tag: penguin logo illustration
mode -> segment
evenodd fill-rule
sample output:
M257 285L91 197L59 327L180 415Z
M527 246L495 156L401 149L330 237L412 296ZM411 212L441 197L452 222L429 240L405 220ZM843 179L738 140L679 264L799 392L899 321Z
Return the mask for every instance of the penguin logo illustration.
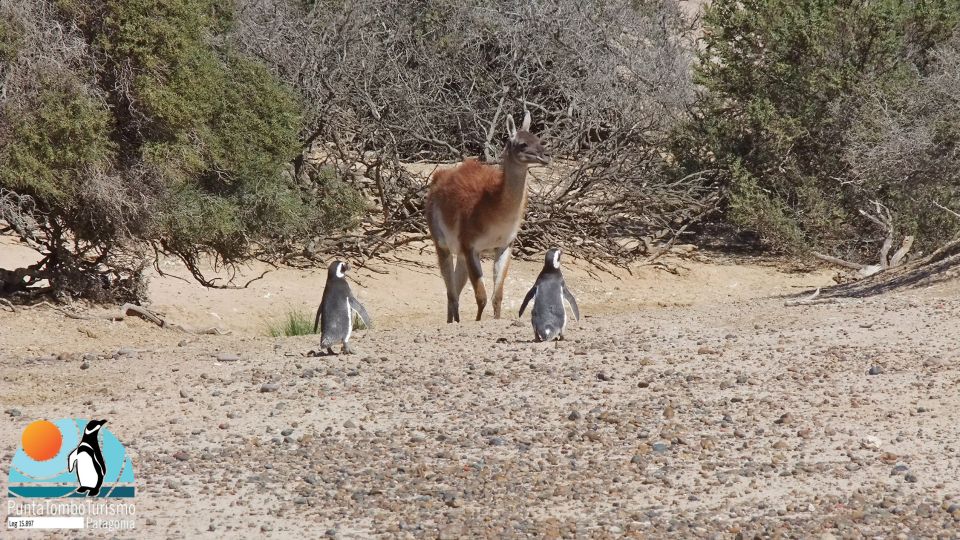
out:
M535 302L532 311L532 322L536 341L562 340L567 320L564 300L569 304L577 320L580 316L576 300L565 284L560 268L560 261L561 249L555 248L547 251L543 267L533 287L529 290L522 303L519 314L522 318L524 311L531 300Z
M321 350L325 350L330 355L334 354L332 346L338 343L342 343L341 354L354 354L348 344L353 328L353 312L358 313L367 328L372 328L372 322L363 305L355 298L345 277L349 267L347 263L340 261L335 261L328 267L328 275L321 302L316 315L314 330L315 334L319 326L321 333Z
M67 459L69 473L75 470L79 486L75 492L84 493L89 497L98 497L106 471L106 465L101 451L98 437L101 427L108 421L104 420L90 420L85 427L80 443L69 455Z

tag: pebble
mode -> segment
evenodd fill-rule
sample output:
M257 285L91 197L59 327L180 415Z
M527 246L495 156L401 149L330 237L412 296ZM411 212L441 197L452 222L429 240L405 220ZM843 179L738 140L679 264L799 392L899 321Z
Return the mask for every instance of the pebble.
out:
M138 352L136 349L129 347L120 347L114 355L115 358L120 357L133 357L137 356Z
M663 453L670 449L670 442L656 442L651 445L652 450L656 453Z
M606 372L602 371L599 371L596 376L598 380L603 381L608 381L612 380L612 376L608 375Z
M276 383L264 383L260 388L260 393L276 392L280 389L280 385Z
M216 357L217 361L224 362L234 362L240 360L240 356L236 354L230 353L219 353Z
M883 373L883 368L879 366L871 366L868 371L868 375L878 375Z
M179 461L186 461L190 459L190 456L188 452L184 450L180 450L173 454L174 458Z
M22 413L19 409L13 408L9 409L7 409L3 412L11 417L15 418L19 417L23 414Z
M79 366L81 370L85 370L89 368L90 367L90 363L86 360L84 360Z
M575 411L570 412L568 416L567 417L568 420L573 421L579 420L581 417L580 413L578 411L574 410Z

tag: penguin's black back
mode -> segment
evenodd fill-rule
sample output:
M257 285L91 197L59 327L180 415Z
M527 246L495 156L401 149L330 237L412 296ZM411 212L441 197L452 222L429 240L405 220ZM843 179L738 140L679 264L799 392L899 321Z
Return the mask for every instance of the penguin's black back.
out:
M322 297L320 309L321 313L321 338L324 343L333 344L345 338L352 329L352 320L349 301L352 293L347 280L331 274L328 278Z
M565 321L565 310L563 300L563 291L564 281L560 270L552 267L545 267L538 278L536 284L537 290L531 315L533 325L541 335L545 334L544 330L552 328L551 337L556 336L563 328Z

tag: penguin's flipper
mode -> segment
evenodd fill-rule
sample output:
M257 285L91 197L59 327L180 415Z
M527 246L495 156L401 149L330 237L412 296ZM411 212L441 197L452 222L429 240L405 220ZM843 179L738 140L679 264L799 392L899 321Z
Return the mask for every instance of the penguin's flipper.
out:
M355 297L351 296L349 298L350 307L359 314L362 320L368 329L372 329L373 325L372 321L369 316L364 307Z
M574 314L577 321L579 321L580 317L578 306L575 298L566 286L565 283L562 288L564 299L569 303Z
M77 459L77 449L75 449L68 455L67 460L68 472L72 472L75 466Z
M314 329L313 327L313 333L316 334L318 330L321 321L322 309L322 304L321 304L316 313Z
M521 305L518 317L522 317L527 305L536 295L537 290L537 286L535 284L528 292L525 297Z

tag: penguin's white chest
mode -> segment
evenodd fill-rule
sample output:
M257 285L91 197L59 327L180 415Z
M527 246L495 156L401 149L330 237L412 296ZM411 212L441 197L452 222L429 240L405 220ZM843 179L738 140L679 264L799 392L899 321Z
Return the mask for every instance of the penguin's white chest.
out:
M346 303L346 313L347 321L346 325L347 327L346 334L343 341L345 343L350 339L352 332L353 319L349 299Z
M76 469L79 485L83 487L96 487L98 480L98 474L94 465L93 459L91 455L85 452L81 452L77 454L76 463Z

